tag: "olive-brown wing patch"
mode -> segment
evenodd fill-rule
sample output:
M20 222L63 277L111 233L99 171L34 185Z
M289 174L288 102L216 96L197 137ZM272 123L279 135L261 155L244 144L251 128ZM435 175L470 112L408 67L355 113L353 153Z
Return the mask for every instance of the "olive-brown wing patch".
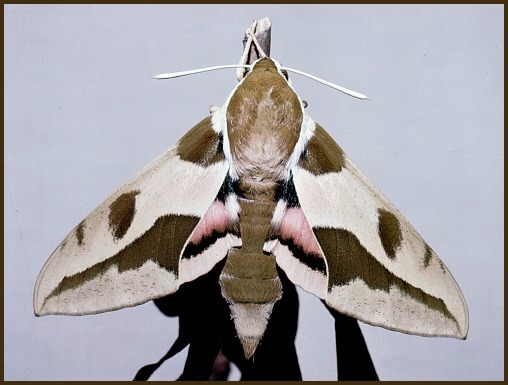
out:
M137 190L121 194L109 207L110 211L108 216L109 220L109 224L112 234L115 239L121 238L125 235L131 224L135 214L135 200L136 196L141 191Z
M340 172L345 164L345 155L343 151L340 147L326 131L317 123L314 134L307 143L306 147L300 159L299 166L315 175L318 175L333 172Z

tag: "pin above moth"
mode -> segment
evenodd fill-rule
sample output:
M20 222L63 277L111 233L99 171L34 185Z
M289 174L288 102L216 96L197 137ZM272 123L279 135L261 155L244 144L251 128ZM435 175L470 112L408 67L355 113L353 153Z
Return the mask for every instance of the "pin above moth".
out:
M181 285L209 272L219 262L226 259L219 281L246 358L252 357L264 334L274 305L282 297L282 287L276 267L280 268L294 284L324 300L331 308L369 324L416 335L466 338L468 330L467 306L458 285L442 261L402 215L349 159L329 134L306 113L304 104L291 85L287 72L305 73L285 67L266 55L253 63L222 67L241 67L241 80L222 107L211 109L211 113L183 136L180 140L111 195L71 231L46 262L37 280L34 296L35 315L51 314L74 315L94 314L138 305L176 292ZM356 98L366 99L362 94L322 81L326 84ZM220 68L210 67L202 70L159 75L159 79Z

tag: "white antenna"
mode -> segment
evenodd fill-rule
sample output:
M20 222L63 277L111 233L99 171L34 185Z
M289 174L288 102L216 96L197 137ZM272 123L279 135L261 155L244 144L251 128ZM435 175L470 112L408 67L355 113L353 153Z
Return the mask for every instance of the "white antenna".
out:
M224 65L208 67L199 69L183 71L179 72L159 74L154 77L156 79L170 79L194 74L204 72L222 69L232 68L236 68L241 67L250 69L251 67L250 65L240 64L234 64L230 65Z
M281 69L299 74L305 76L321 83L335 89L348 95L356 98L363 99L369 99L367 96L358 92L354 91L348 89L314 76L298 70L286 67L281 67Z

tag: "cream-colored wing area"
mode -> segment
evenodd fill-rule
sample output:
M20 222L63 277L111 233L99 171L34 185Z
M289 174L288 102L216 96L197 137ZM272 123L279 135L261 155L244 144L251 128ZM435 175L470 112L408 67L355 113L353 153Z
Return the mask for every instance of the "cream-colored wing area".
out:
M345 155L341 149L322 127L317 125L298 164L293 170L294 183L300 206L313 231L326 261L327 274L326 303L335 309L370 324L407 333L421 335L466 338L468 330L468 313L465 300L453 276L431 248L403 216Z
M179 286L179 267L180 259L195 228L216 199L226 177L228 166L222 151L222 139L213 127L212 118L208 117L191 129L179 142L156 159L97 207L94 211L72 230L56 249L44 266L36 283L34 295L34 307L36 315L55 314L81 315L103 312L140 304L176 291ZM232 246L231 238L225 237L227 245ZM196 244L201 240L194 236ZM190 251L189 260L194 256Z

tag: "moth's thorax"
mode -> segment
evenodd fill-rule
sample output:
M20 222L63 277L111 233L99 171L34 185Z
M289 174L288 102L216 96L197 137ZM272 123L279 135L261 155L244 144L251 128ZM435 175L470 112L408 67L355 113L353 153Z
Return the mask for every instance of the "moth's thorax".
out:
M263 59L258 62L252 71L239 86L232 96L227 108L227 130L235 171L239 177L261 181L268 180L275 181L283 179L286 166L300 135L303 117L302 106L298 97L270 59Z

